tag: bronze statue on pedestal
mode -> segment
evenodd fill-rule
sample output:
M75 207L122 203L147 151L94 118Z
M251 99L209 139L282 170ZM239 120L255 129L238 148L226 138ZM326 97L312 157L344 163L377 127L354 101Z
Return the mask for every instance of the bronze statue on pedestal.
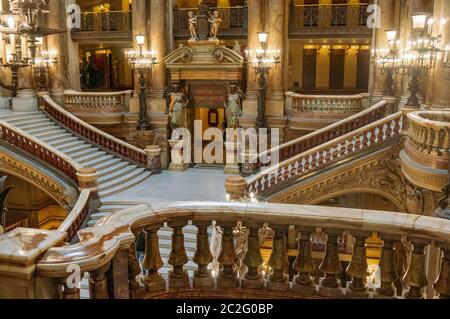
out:
M233 84L234 85L230 85L230 93L227 98L225 104L225 116L226 120L227 128L234 128L234 129L239 127L239 118L242 114L242 100L245 99L245 95L238 86Z
M174 91L169 94L170 103L169 106L170 128L172 130L179 128L187 127L187 125L184 114L184 111L189 104L189 100L184 93L180 92L180 87L178 84L174 84L173 87Z

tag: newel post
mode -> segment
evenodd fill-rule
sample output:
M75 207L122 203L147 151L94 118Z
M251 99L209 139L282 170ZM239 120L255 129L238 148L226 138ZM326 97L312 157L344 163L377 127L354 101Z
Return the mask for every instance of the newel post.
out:
M244 178L240 176L231 176L233 177L228 177L225 182L225 189L230 201L241 201L245 198L246 192L246 182Z
M88 189L91 191L89 201L89 209L92 210L98 209L100 206L100 202L98 192L98 186L97 182L98 174L97 170L94 168L82 168L77 172L77 176L79 188L79 191Z
M161 172L161 152L162 148L157 145L150 145L145 148L145 150L147 157L147 161L146 168L152 172L154 174L160 174Z

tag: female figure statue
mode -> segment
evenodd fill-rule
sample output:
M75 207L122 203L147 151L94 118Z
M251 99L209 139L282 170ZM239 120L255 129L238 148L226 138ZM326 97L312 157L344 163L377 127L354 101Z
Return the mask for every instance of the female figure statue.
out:
M189 101L185 95L180 91L180 87L178 84L174 84L174 91L169 95L170 101L169 109L170 121L170 125L172 130L185 126L183 114L184 109L189 105Z
M230 85L230 93L227 98L225 105L225 115L227 124L227 128L239 128L239 118L242 114L242 100L245 99L245 95L240 89L240 88L235 85Z

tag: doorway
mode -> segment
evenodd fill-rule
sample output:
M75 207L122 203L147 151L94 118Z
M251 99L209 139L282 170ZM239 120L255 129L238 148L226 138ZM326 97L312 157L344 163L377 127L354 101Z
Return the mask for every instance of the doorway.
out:
M330 70L330 75L329 90L343 90L344 86L344 77L345 63L346 49L331 49Z

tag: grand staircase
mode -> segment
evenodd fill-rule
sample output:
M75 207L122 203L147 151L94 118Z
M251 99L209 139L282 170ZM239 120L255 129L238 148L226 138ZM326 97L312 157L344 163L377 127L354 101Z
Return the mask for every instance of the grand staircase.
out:
M97 169L98 173L98 191L101 202L105 198L124 191L132 187L141 183L150 177L151 173L143 168L107 150L104 150L97 146L77 136L59 124L49 117L43 112L20 113L2 113L0 119L25 132L44 143L51 146L64 154L84 167L92 167Z

